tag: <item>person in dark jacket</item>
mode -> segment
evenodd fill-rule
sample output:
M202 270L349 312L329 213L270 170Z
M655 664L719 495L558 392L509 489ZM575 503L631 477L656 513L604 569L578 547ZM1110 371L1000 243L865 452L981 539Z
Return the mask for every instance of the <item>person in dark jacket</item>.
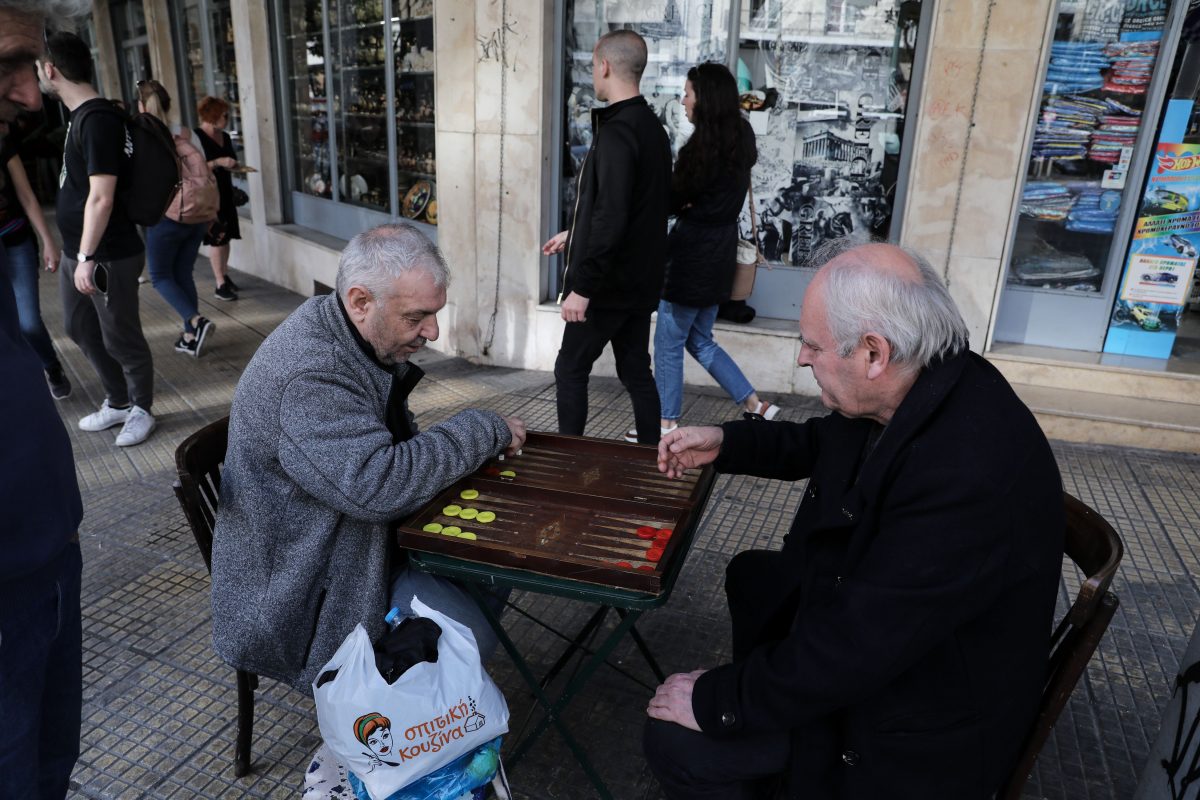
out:
M83 514L70 440L47 386L42 361L23 335L3 250L0 246L0 374L5 382L0 394L0 413L13 422L0 431L0 582L0 798L63 798L69 793L71 772L79 754L82 692L81 559L78 530ZM43 105L34 61L44 56L45 29L64 27L91 5L70 0L17 3L0 0L0 120L11 124L19 109L36 110Z
M712 462L719 471L809 483L781 551L747 551L733 558L726 572L726 589L732 624L733 664L668 677L649 704L645 752L668 797L694 800L764 796L765 783L781 779L788 798L990 798L1012 766L1035 715L1049 656L1051 626L1062 561L1065 522L1060 477L1052 452L1034 417L995 368L967 349L967 328L938 275L925 262L892 245L875 244L849 249L825 265L810 284L801 308L799 365L811 367L830 415L801 423L737 421L718 428L679 428L660 442L659 468L671 475Z
M753 130L741 115L736 80L724 65L712 62L692 67L687 74L683 104L687 117L696 127L687 143L681 148L672 178L671 211L678 217L668 239L668 259L663 297L659 304L654 343L654 374L661 405L660 434L676 428L682 411L683 355L685 348L744 411L771 420L780 408L761 400L734 360L713 340L712 331L720 303L729 299L735 271L739 216L750 186L750 171L757 159Z
M631 30L617 30L600 37L593 52L593 81L597 98L610 104L592 112L593 139L578 178L577 203L571 229L557 234L543 245L546 256L566 250L567 267L563 282L562 317L566 324L555 368L559 430L563 434L583 435L588 413L588 382L593 363L611 341L618 376L631 397L639 441L652 445L659 440L659 399L649 364L650 317L660 297L665 259L671 156L667 134L638 88L648 58L644 40Z

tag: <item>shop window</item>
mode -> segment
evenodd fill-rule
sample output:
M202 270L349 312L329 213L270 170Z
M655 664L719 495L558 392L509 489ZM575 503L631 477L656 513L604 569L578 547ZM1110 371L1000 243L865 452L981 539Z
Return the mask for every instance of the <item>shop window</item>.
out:
M898 238L893 212L902 178L901 157L909 91L917 55L917 35L922 6L915 0L744 0L732 20L728 0L669 0L644 4L576 1L565 4L564 152L560 196L562 226L569 227L574 206L575 176L591 141L590 110L596 104L591 85L591 51L601 34L620 28L634 29L648 41L649 62L640 87L666 127L676 153L692 131L681 104L687 69L709 59L726 63L735 74L757 139L759 158L751 177L762 248L771 265L784 267L766 276L762 270L752 301L761 315L794 319L808 278L798 272L818 245L828 239L852 235ZM743 235L750 236L749 204L742 219Z
M1147 92L1158 57L1165 3L1060 3L1027 169L1008 274L1009 285L1091 295L1101 292L1109 260L1124 247L1123 236L1114 230L1123 205L1136 201L1126 178L1144 120ZM1168 214L1181 197L1161 188L1153 199Z
M280 0L285 110L294 218L298 223L346 238L367 226L400 217L432 225L437 223L435 166L433 0L426 0Z
M908 98L915 60L919 2L829 0L824 3L790 3L779 0L752 0L743 5L740 27L738 73L745 105L758 138L759 160L752 177L764 256L774 264L808 266L813 251L825 241L848 236L898 239L892 227Z

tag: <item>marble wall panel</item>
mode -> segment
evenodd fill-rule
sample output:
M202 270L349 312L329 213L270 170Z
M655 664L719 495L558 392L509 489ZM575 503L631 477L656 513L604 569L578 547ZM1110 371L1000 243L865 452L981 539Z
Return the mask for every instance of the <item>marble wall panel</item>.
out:
M476 131L497 134L501 129L502 97L506 94L504 129L508 134L540 134L542 125L543 91L551 91L548 82L544 81L544 57L551 58L551 54L543 50L543 25L551 22L554 16L544 17L548 10L543 3L525 2L511 2L507 4L507 20L501 21L501 2L481 2L476 5L475 84ZM502 86L502 63L507 83ZM503 49L501 45L501 27L504 26Z
M439 130L473 133L475 120L475 59L471 56L475 51L475 0L437 0L434 15L435 35L435 95L436 125Z
M1040 98L1040 85L1037 80L1040 69L1037 51L989 50L984 65L973 131L966 157L967 161L953 247L954 258L960 255L999 259L1008 243L1013 206L1019 195L1025 147L1029 133L1031 113L1036 113L1035 94Z
M475 173L476 213L473 222L478 270L479 296L475 312L481 338L480 356L493 308L497 308L494 337L484 359L494 363L518 363L536 348L531 316L540 299L539 290L543 259L540 249L544 237L540 222L541 194L539 190L542 155L540 136L507 134L504 138L504 175L502 183L499 174L501 137L495 134L480 133L475 136ZM498 262L500 271L499 300L497 304L496 279ZM503 196L503 223L499 214L501 192ZM497 240L502 223L502 240Z
M1002 261L998 258L982 258L957 254L951 261L949 279L949 289L968 327L970 334L971 349L977 352L983 352L991 325L998 284L998 277L1002 271Z
M436 143L438 154L438 243L450 267L452 280L448 293L447 309L439 316L445 352L476 354L479 332L475 310L478 301L479 269L476 252L476 180L475 139L474 134L439 130Z
M988 50L1027 49L1031 47L1040 49L1046 21L1056 0L997 0L991 7L991 19L988 23L989 0L955 0L937 4L934 37L938 46L951 47L978 47L987 24Z

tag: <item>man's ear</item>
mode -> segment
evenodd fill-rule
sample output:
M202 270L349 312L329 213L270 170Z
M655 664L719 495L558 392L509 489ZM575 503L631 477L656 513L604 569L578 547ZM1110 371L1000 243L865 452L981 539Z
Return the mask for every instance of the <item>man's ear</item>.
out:
M872 380L880 377L885 373L891 361L891 345L885 337L873 332L868 332L862 338L862 347L867 360L867 377Z
M373 295L364 287L353 285L348 289L344 304L352 320L361 323L365 318L374 301Z

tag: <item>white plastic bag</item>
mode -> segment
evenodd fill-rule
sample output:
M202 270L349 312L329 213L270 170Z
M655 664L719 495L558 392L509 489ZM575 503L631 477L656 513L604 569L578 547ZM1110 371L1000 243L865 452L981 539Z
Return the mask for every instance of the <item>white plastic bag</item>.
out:
M356 626L321 672L338 669L336 678L314 688L320 732L327 746L365 785L372 798L379 800L508 730L508 708L502 695L482 666L474 637L468 628L412 598L412 611L437 623L442 630L438 643L438 661L417 663L389 686L378 672L369 636L361 625Z

